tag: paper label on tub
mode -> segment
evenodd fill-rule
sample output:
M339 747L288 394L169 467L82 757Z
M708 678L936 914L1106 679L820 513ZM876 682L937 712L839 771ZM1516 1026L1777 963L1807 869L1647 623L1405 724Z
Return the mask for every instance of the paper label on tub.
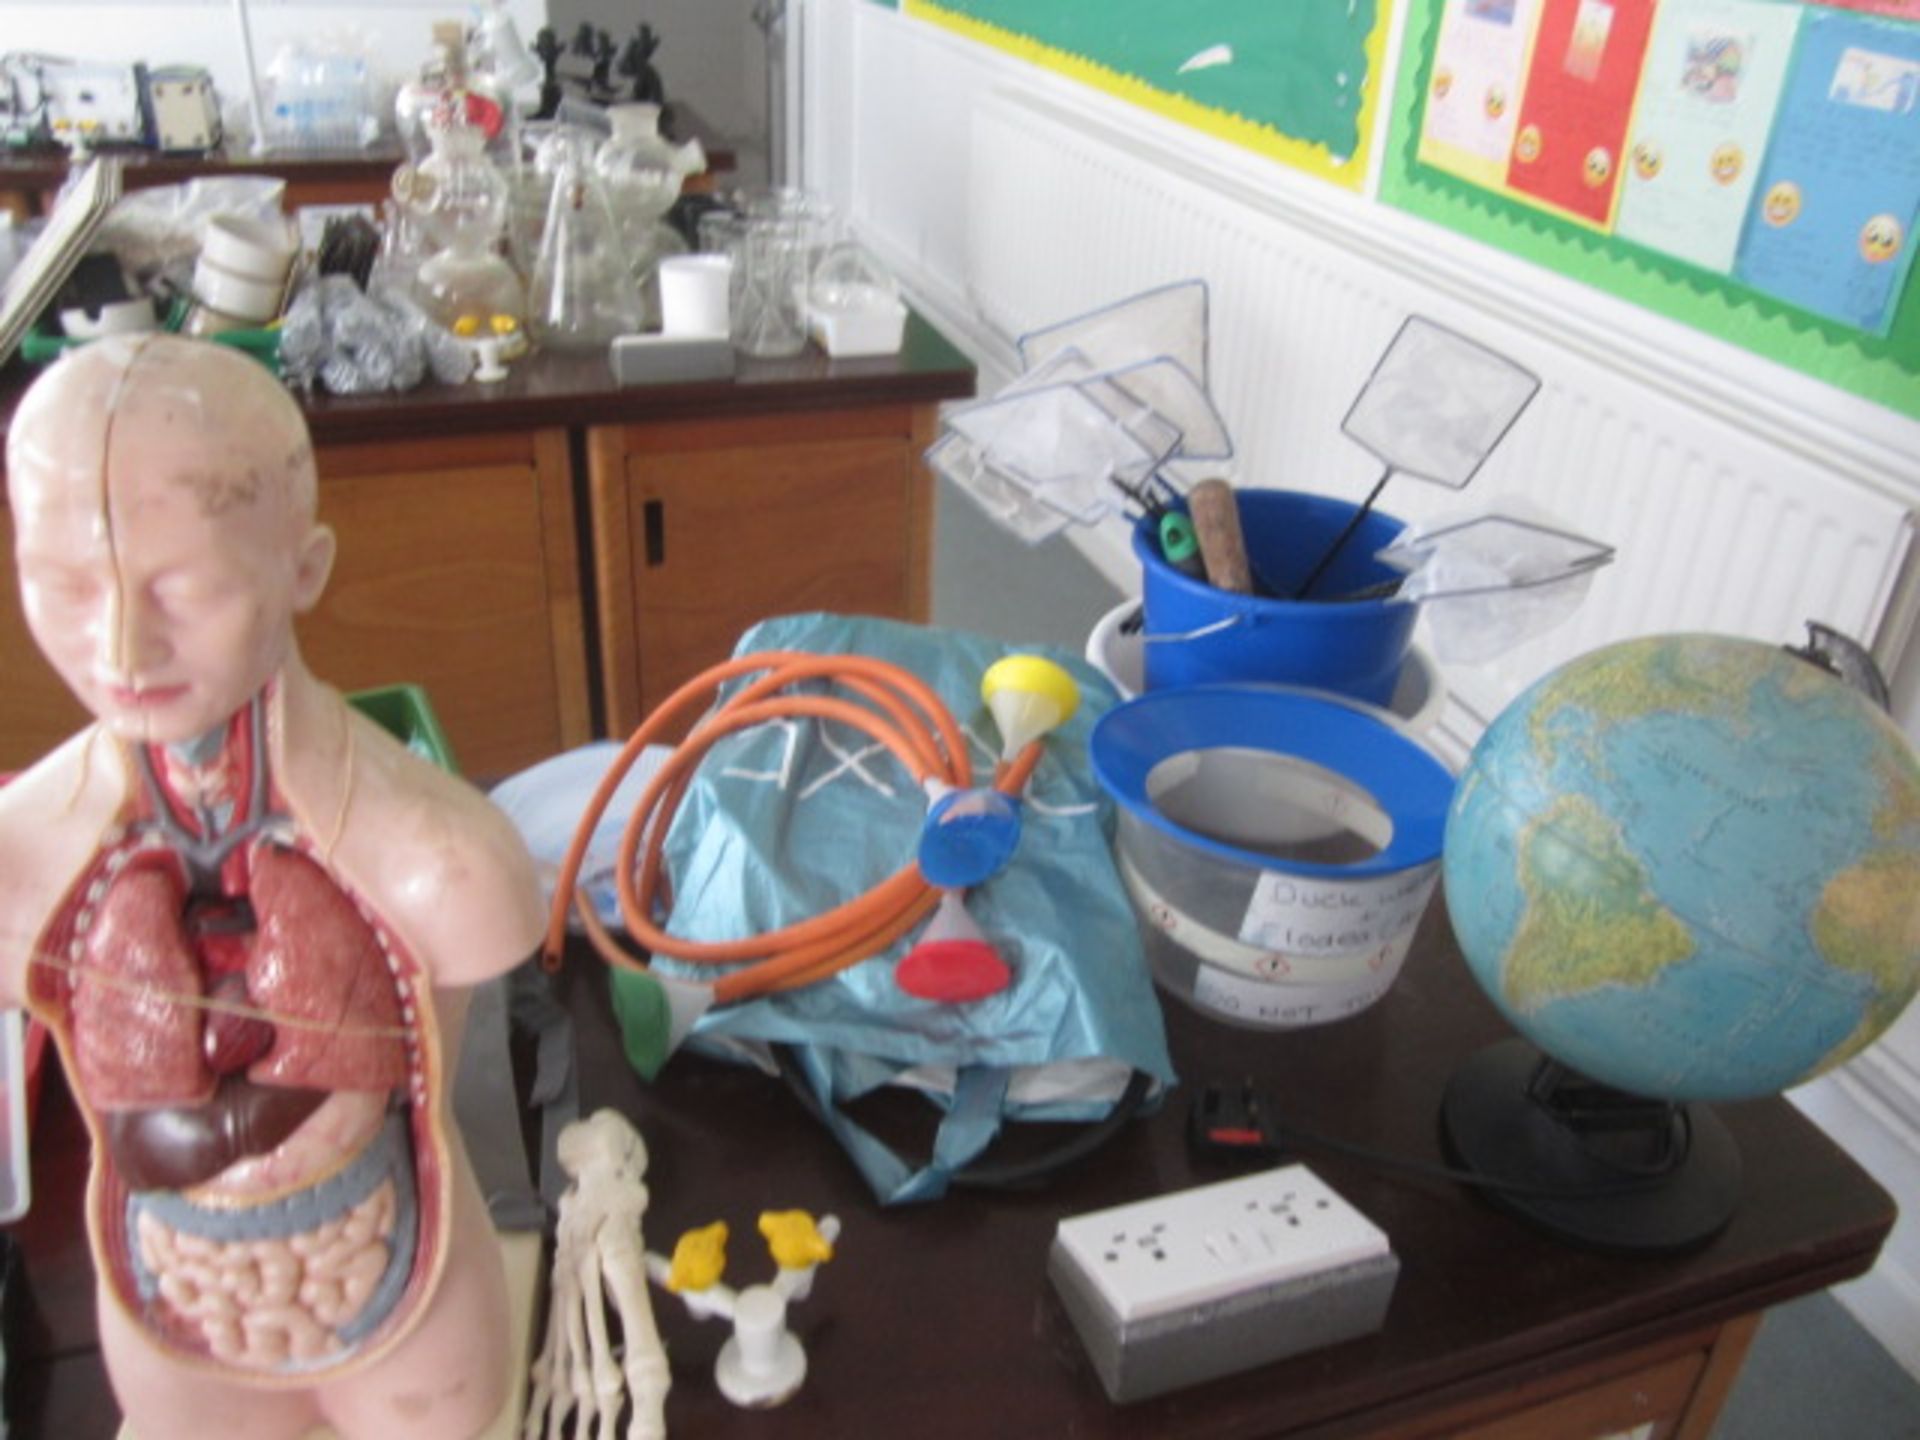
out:
M1202 963L1196 971L1193 1003L1213 1012L1271 1028L1302 1027L1327 1023L1362 1011L1377 1001L1392 984L1394 976L1390 973L1369 981L1339 985L1277 985L1246 979Z
M1266 870L1259 876L1240 927L1239 940L1260 949L1310 956L1339 954L1383 946L1414 926L1425 909L1439 876L1439 863L1434 862L1375 878L1331 880Z

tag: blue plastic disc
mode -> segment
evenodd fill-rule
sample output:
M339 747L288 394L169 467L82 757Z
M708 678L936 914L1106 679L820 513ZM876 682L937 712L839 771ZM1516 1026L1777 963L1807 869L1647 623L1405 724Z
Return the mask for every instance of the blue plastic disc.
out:
M965 889L984 883L1008 863L1019 843L1022 826L1019 803L996 789L979 788L950 791L931 806L922 829L917 858L922 874L929 883L941 889Z

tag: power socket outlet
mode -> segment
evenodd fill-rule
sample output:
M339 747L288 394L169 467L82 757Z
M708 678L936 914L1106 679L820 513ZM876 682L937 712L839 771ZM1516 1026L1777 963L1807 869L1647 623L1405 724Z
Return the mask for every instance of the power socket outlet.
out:
M1066 1219L1059 1224L1049 1259L1049 1274L1109 1394L1116 1401L1139 1399L1369 1332L1382 1323L1399 1267L1386 1236L1304 1165L1290 1166Z

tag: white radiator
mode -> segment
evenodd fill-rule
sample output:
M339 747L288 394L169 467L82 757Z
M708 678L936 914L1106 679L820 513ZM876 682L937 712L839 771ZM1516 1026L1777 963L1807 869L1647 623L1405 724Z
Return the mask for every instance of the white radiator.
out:
M1468 743L1508 699L1553 665L1604 642L1659 630L1708 629L1797 644L1810 617L1894 654L1910 626L1913 603L1898 584L1911 539L1911 517L1897 482L1879 487L1838 463L1820 421L1795 435L1791 416L1772 415L1763 427L1702 395L1680 372L1651 371L1627 349L1614 356L1565 316L1531 311L1489 281L1477 295L1472 280L1437 287L1432 255L1414 246L1383 246L1346 218L1279 213L1273 200L1192 181L1179 163L1090 116L1020 95L992 94L973 110L966 284L976 313L1007 337L1164 282L1199 277L1210 285L1212 392L1236 440L1238 483L1324 491L1358 502L1372 485L1378 465L1338 430L1341 417L1405 315L1421 312L1525 364L1544 380L1540 395L1466 493L1395 477L1379 506L1406 519L1451 514L1517 496L1619 551L1572 620L1488 665L1446 669L1455 705L1443 725L1454 745ZM1123 584L1138 579L1118 526L1084 544L1093 559Z

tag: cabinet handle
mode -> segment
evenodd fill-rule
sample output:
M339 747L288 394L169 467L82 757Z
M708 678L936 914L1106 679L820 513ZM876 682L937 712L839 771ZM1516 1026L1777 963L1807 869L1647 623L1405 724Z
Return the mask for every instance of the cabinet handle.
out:
M664 516L664 502L657 499L644 501L643 510L645 564L651 568L664 564L665 535Z

